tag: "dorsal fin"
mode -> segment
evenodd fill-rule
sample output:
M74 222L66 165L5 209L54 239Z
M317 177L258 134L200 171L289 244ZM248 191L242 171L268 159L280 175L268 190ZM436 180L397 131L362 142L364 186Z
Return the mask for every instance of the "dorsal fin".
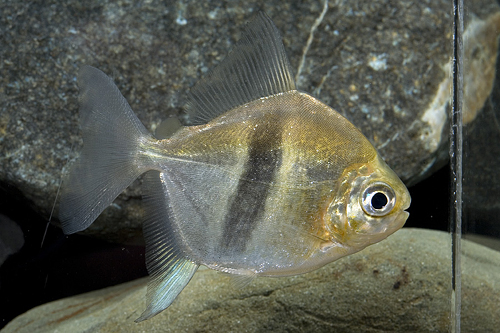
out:
M204 124L233 108L256 99L296 89L289 61L286 55L279 31L269 17L260 11L256 18L248 24L242 34L241 38L226 58L205 77L200 80L191 90L186 109L190 117L190 121L194 125Z

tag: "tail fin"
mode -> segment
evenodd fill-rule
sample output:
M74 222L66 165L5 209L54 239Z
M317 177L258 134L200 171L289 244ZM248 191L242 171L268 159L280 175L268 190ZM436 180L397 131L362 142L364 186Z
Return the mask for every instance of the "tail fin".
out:
M152 137L134 113L127 102L111 79L101 71L89 66L84 66L80 71L78 77L78 83L80 90L80 114L84 146L78 161L72 166L68 178L64 181L59 212L59 217L65 234L70 234L86 229L115 198L141 174L148 170L139 166L137 153L142 141Z

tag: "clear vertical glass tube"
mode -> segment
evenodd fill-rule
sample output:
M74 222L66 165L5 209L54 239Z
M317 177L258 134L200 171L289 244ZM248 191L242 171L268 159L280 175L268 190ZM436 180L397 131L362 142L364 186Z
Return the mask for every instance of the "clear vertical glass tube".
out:
M455 332L462 331L497 332L500 324L500 220L500 78L497 71L499 67L498 56L500 29L500 7L497 1L471 1L455 0L455 17L456 61L454 106L450 155L456 182L452 184L454 192L451 224L454 228L454 275L455 297L454 312ZM460 232L463 238L460 243Z
M462 130L463 120L462 116L463 108L463 76L463 56L464 52L463 37L464 26L463 21L463 0L454 0L454 46L453 79L454 85L450 135L451 195L450 228L452 240L452 291L451 308L452 317L451 328L452 332L460 332L461 304L461 250L462 224L462 180L463 134Z

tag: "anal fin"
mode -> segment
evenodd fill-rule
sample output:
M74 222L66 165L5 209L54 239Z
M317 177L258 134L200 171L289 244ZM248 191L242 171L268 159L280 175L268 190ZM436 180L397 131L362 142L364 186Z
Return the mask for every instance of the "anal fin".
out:
M148 285L146 298L147 308L135 322L139 322L151 318L168 307L189 282L199 266L188 258L184 250L184 245L178 235L179 229L169 207L169 198L165 187L160 178L160 172L151 170L144 175L144 203L146 215L143 228L146 245L146 263L150 278Z
M173 257L167 264L167 268L160 274L151 277L151 281L148 285L147 296L147 308L135 322L140 322L148 319L154 316L168 307L189 282L199 266L196 264L186 259L178 258Z

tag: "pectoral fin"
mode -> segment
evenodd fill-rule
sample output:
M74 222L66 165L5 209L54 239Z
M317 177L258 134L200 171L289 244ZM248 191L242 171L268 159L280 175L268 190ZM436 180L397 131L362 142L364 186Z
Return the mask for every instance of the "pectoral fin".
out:
M231 285L236 289L242 289L249 285L257 276L254 272L253 275L250 271L248 274L228 274L231 279Z

